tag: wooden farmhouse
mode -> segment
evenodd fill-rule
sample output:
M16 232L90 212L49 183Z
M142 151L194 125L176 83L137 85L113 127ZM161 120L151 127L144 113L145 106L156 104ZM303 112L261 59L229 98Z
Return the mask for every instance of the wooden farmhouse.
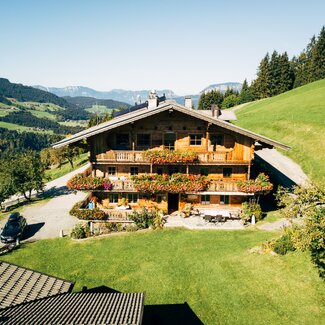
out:
M146 103L135 107L109 121L90 128L54 144L54 148L70 145L87 145L90 151L91 175L95 177L103 177L109 180L111 186L93 191L93 195L107 208L112 208L123 200L132 208L154 205L169 212L180 209L188 202L196 206L231 207L238 207L253 193L239 190L238 185L239 180L249 180L251 176L251 167L254 156L254 151L263 147L289 149L286 145L232 124L230 121L236 119L235 114L231 111L223 111L214 105L210 111L193 110L191 98L185 98L185 106L158 96L152 91Z

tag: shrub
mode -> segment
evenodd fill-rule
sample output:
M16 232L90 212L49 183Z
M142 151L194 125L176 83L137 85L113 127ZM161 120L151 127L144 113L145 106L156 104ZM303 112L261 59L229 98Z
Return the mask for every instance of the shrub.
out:
M127 226L126 224L125 230L128 232L133 232L138 230L138 228L136 224L128 224Z
M107 217L105 213L101 210L97 208L93 209L82 209L81 207L83 202L82 201L75 204L70 211L70 215L77 217L78 219L85 220L103 220Z
M155 216L152 212L148 212L150 211L145 207L144 207L139 210L134 211L133 213L129 215L129 219L133 221L139 229L145 229L152 225L153 224L153 220Z
M88 225L86 225L76 224L74 228L72 230L70 234L71 238L78 239L86 238L90 236L90 230Z
M285 255L288 251L295 251L295 248L290 235L289 234L285 234L275 241L274 246L274 252L281 255Z
M256 221L258 221L262 219L262 211L260 205L257 203L242 202L242 212L240 216L241 218L245 223L250 221L253 214L255 217Z

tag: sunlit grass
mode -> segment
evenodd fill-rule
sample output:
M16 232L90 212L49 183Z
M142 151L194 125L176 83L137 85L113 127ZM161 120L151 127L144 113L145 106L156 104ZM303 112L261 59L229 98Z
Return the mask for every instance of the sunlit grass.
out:
M23 245L21 249L4 256L5 260L74 281L76 292L84 286L92 288L104 285L122 292L145 292L145 303L149 305L154 304L177 304L186 302L204 324L321 324L324 319L324 286L307 253L291 253L285 256L277 256L250 254L247 250L276 235L260 231L192 231L181 229L165 229L161 231L151 231L99 238L82 241L73 241L68 238L42 241Z

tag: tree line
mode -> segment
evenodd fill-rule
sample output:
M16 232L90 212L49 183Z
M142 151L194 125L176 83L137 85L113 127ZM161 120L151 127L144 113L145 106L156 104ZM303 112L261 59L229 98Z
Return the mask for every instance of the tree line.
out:
M260 62L258 67L256 79L252 81L251 85L249 85L245 79L240 93L229 89L223 94L219 91L213 91L206 93L202 93L199 102L198 109L211 109L211 104L216 104L220 107L227 108L251 101L274 96L303 85L325 78L325 26L323 26L317 38L314 35L307 46L299 55L295 56L290 60L288 56L287 52L281 53L275 51L270 55L268 52Z
M62 125L59 123L46 118L40 118L35 116L29 112L24 110L17 112L11 112L10 114L0 117L0 121L16 124L28 127L38 128L42 130L53 130L54 133L59 134L71 134L76 133L84 129L79 126L70 126Z

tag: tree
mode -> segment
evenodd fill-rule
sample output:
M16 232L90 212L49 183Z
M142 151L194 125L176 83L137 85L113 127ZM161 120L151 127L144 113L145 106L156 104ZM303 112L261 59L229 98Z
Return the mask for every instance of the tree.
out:
M320 33L318 38L311 50L311 61L310 65L311 75L311 81L314 81L325 78L325 27L323 26Z
M271 83L270 76L270 60L268 52L266 55L261 61L258 68L257 77L253 85L254 95L255 98L260 99L268 97L271 95L270 87Z
M246 103L252 101L254 98L252 94L251 89L249 88L247 80L245 79L243 83L241 91L239 95L238 102L240 104Z
M219 90L211 90L210 92L204 93L201 94L199 102L198 109L203 110L210 110L212 105L215 104L219 106L220 107L223 101L224 96L223 95Z
M230 95L224 98L223 102L222 103L222 107L225 108L230 108L238 104L239 102L239 96L234 94Z
M294 248L300 250L309 250L311 254L311 258L314 264L318 267L320 276L325 277L325 203L325 188L321 186L313 185L306 187L295 186L292 194L287 190L280 188L277 194L277 199L279 204L282 208L281 213L284 217L294 219L299 218L304 222L299 225L295 224L290 228L286 230L285 236L290 236L290 239Z
M270 87L270 96L272 96L276 95L280 93L279 88L280 80L281 76L280 69L280 65L279 63L280 57L277 51L273 51L269 64Z
M44 176L44 167L41 162L40 155L33 151L27 151L12 157L10 166L8 166L8 174L14 193L22 193L27 200L31 200L31 194L33 190L42 190L44 186L43 180Z
M287 91L292 89L293 87L294 80L294 76L290 62L286 51L279 57L279 71L280 75L278 87L278 92L279 94Z

